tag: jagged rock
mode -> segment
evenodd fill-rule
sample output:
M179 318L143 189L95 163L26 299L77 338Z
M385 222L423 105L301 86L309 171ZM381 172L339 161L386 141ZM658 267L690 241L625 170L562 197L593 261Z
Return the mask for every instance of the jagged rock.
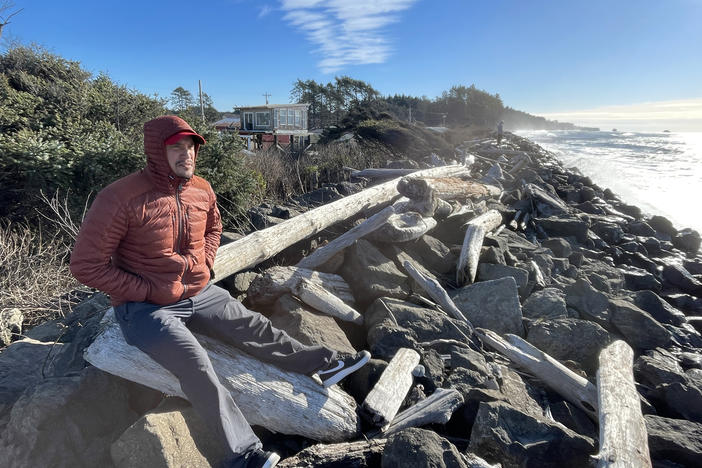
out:
M441 388L445 379L444 366L444 362L440 354L436 351L432 349L422 351L420 364L423 365L425 370L421 380L428 392L433 392L437 388Z
M547 288L533 293L524 301L522 308L523 317L533 319L550 319L568 317L568 312L566 306L565 296L563 292L556 288Z
M534 184L528 184L524 187L525 195L531 198L532 202L536 208L536 212L541 216L549 216L567 214L569 211L568 207L555 195L549 193Z
M355 354L356 351L343 331L333 317L313 310L301 303L290 294L285 294L276 301L274 308L274 312L269 318L275 327L285 331L292 337L307 345L321 345L344 353Z
M467 464L458 449L450 442L432 431L416 428L409 428L391 435L388 439L382 457L381 468L405 468L413 466L422 467L449 468L467 468Z
M445 219L432 231L432 235L448 246L455 245L461 245L465 236L466 228L466 223L481 213L465 208L455 213L450 215Z
M535 219L536 224L542 228L549 236L566 237L573 237L581 244L586 242L588 238L588 224L582 221L574 219L567 219L550 217L548 218L539 218Z
M342 196L334 186L326 186L304 194L294 198L296 202L303 206L308 206L313 207L328 203L342 198Z
M189 403L179 398L174 397L166 399L155 409L144 415L133 424L112 444L110 449L112 460L116 468L138 468L147 466L151 468L175 468L179 467L200 468L207 468L218 465L228 455L223 443L217 439L196 413Z
M674 307L669 304L665 301L653 291L647 291L643 290L632 293L631 298L636 306L650 314L654 319L663 324L670 324L675 326L679 326L686 323L685 315Z
M672 239L672 242L675 247L683 251L694 254L698 252L702 241L698 232L689 228L685 228L677 233Z
M635 291L644 290L649 290L659 292L661 291L662 285L661 284L654 275L647 271L636 267L629 266L625 266L620 268L624 276L627 289Z
M609 301L606 295L594 289L588 281L583 279L578 279L574 284L565 288L566 298L566 304L579 312L581 317L593 321L606 328L609 326L610 315L608 309Z
M271 209L271 215L277 218L286 219L290 219L301 214L298 210L288 206L274 205ZM349 185L355 185L354 183Z
M504 403L493 402L491 403L481 403L470 436L469 450L484 458L489 462L500 462L506 467L562 467L565 459L569 467L591 467L589 458L596 450L593 440L578 434L560 425L530 416Z
M556 257L562 258L566 258L570 256L573 252L571 244L566 240L562 238L558 237L551 237L553 238L546 239L541 242L542 247L548 248L553 252Z
M702 297L702 283L692 276L688 271L678 264L667 264L663 269L663 277L665 281L679 288L684 292L698 297Z
M477 281L488 281L508 277L514 278L520 293L520 295L525 295L529 276L529 272L522 268L508 266L499 264L481 263L478 268Z
M503 400L510 405L533 417L540 418L543 416L543 409L539 402L542 396L540 390L509 367L498 365L498 379L500 393L504 396Z
M702 260L698 258L691 260L687 259L683 260L683 267L689 272L694 275L698 275L702 274Z
M522 315L516 283L513 277L508 277L495 280L478 282L461 288L454 292L453 300L456 305L471 322L474 326L489 329L501 334L510 333L520 336L524 336L522 321Z
M13 340L18 338L22 333L22 323L24 319L24 316L20 310L16 308L8 309L0 311L0 348L9 345Z
M675 228L670 220L662 216L656 215L648 219L648 224L658 233L671 238L675 236L679 232Z
M686 312L698 314L702 313L702 298L693 297L688 294L672 294L668 293L666 294L662 294L663 298L673 306Z
M548 320L541 320L531 323L528 329L527 340L536 347L555 358L562 361L575 361L589 376L594 377L598 367L598 358L600 351L614 340L609 332L594 322L572 318L555 318Z
M48 379L25 391L13 405L7 425L0 435L0 448L5 466L12 467L48 466L57 467L82 467L111 466L109 450L112 442L140 416L130 408L130 388L135 385L89 366L78 375Z
M612 299L610 302L610 322L624 337L627 343L634 349L653 349L657 347L666 347L672 344L672 335L663 326L647 313L628 301L623 299Z
M345 263L339 272L349 284L357 301L362 304L368 304L380 297L387 297L406 298L409 294L409 278L397 268L393 262L382 254L379 250L368 241L360 239L347 249Z
M603 239L603 240L609 244L618 244L621 242L624 235L624 232L620 226L614 223L604 222L596 222L591 225L590 229Z
M585 262L579 269L579 273L587 278L590 283L596 288L603 292L608 293L619 291L625 284L625 279L623 273L617 268L602 261L591 259Z
M414 258L425 268L437 274L448 274L456 269L457 256L442 242L438 239L427 234L425 234L417 240L404 244L403 249Z
M465 324L433 310L424 308L412 303L394 298L383 297L376 300L367 310L365 314L365 324L368 331L368 343L373 355L389 361L401 345L420 351L416 342L430 341L438 337L463 341L470 333Z
M551 414L555 421L559 422L577 433L585 436L594 440L598 439L598 429L586 413L568 401L558 401L550 405Z
M654 415L646 415L645 419L648 436L648 441L650 453L655 465L655 460L666 460L686 466L702 466L702 424L683 420L666 418Z

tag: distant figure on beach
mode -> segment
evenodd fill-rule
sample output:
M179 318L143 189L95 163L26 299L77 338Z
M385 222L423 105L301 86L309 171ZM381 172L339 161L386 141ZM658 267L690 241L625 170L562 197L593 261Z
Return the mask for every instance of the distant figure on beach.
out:
M503 126L504 124L502 120L500 120L497 125L497 145L499 146L501 142L503 135Z
M109 293L117 320L127 343L138 348L178 378L180 386L195 410L229 451L226 467L274 467L280 456L262 449L262 444L245 419L229 392L221 383L205 350L192 333L203 333L235 346L260 360L274 364L284 370L318 376L325 387L332 385L364 365L371 356L366 350L346 359L338 359L334 350L321 346L306 346L275 327L265 316L246 308L226 291L211 282L211 271L220 242L222 225L214 191L206 180L194 174L199 148L207 142L183 120L175 116L162 116L144 124L144 148L146 155L146 167L111 184L98 194L83 223L71 256L70 269L79 282Z

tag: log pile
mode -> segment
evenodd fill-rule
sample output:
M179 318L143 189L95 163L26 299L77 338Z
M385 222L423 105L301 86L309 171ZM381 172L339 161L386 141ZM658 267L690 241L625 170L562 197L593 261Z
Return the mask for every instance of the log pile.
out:
M324 344L342 350L369 349L374 357L366 367L326 391L310 377L294 375L254 362L235 350L202 336L219 375L262 438L265 448L282 454L281 466L410 466L420 460L440 460L453 466L692 466L702 463L702 342L697 317L702 315L702 258L698 255L699 238L687 231L674 231L658 217L649 218L581 175L563 168L553 155L523 139L510 135L500 147L485 139L463 143L457 150L471 165L447 166L419 171L366 171L359 176L388 180L220 247L214 273L249 307L270 317L274 324L304 342ZM172 395L180 395L177 383L123 342L108 313L101 326L96 322L86 358L100 369ZM20 404L37 404L27 395L3 421L0 447L30 465L41 465L40 450L22 459L18 454L29 426L16 416ZM295 244L309 253L291 264L254 268ZM143 418L164 418L158 409L135 414L131 430L152 441ZM124 451L141 446L120 432L108 438L105 460L110 460L110 443ZM207 436L192 432L195 444L212 465L218 458L205 450ZM159 432L157 447L168 447L176 430ZM130 389L140 396L148 390Z

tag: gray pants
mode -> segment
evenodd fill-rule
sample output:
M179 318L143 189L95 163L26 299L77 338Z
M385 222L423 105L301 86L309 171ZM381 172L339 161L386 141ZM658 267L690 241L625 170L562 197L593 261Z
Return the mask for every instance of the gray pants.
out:
M285 370L309 375L328 366L335 358L335 351L319 346L304 345L271 325L270 321L259 313L248 310L225 290L211 284L195 296L165 307L143 302L129 302L115 307L115 313L127 343L138 348L178 378L181 388L194 408L205 422L209 424L233 454L240 454L252 449L261 447L261 443L250 427L229 393L219 381L206 352L191 332L207 335L233 345L259 360L272 363Z

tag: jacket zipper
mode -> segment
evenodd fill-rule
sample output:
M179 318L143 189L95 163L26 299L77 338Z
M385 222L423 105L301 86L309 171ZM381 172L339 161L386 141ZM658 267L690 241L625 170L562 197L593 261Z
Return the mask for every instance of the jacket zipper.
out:
M179 184L176 190L175 196L176 202L177 214L178 222L176 244L176 252L183 260L185 264L183 275L181 279L181 282L183 286L183 292L179 300L181 300L185 295L187 291L187 285L185 282L185 276L187 272L188 267L188 263L187 259L181 252L181 244L183 233L183 223L181 209L181 202L180 193L182 190L182 184Z

